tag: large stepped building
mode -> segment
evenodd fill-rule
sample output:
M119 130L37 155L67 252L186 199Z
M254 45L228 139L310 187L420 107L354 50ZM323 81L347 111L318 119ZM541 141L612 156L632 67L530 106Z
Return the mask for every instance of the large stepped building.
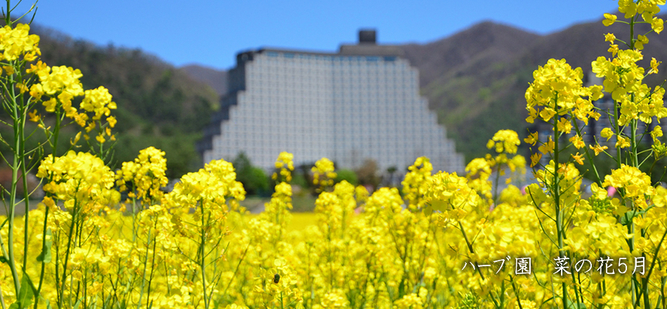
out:
M446 137L446 129L437 123L436 115L428 109L428 101L419 95L418 70L409 64L398 47L375 44L375 31L367 30L359 33L359 43L355 45L342 45L338 53L327 53L266 48L238 53L236 67L229 72L228 93L221 101L221 108L213 117L212 124L206 129L203 140L197 144L205 162L221 158L231 160L244 151L254 164L268 171L273 169L274 162L281 150L293 153L295 164L312 163L325 156L336 163L337 168L358 169L366 159L374 159L382 171L392 166L403 172L419 156L428 156L436 169L461 173L464 167L463 156L455 151L454 142Z

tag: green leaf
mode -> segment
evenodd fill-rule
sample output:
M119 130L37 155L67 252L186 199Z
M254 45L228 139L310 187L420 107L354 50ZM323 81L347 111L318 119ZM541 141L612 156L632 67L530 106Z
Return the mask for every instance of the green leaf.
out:
M571 301L568 298L566 305L567 308L581 309L585 309L587 308L584 303L578 303L580 302L575 303Z
M47 229L46 234L44 237L46 237L43 250L36 258L38 262L40 262L49 263L52 259L51 251L52 243L52 233L50 229Z
M0 224L0 228L1 230L8 221L8 218L4 220L2 224ZM2 191L0 191L0 194L2 194Z
M620 219L620 223L623 225L627 225L630 223L632 223L634 217L638 215L642 215L647 211L645 210L639 211L633 210L629 210L631 211L627 211Z
M81 299L78 299L74 306L73 305L73 309L78 309L78 307L79 307L81 303Z
M632 222L633 216L634 216L633 211L629 211L625 213L624 212L624 216L623 214L620 219L620 223L623 225L628 225L629 222Z
M22 277L20 290L19 294L17 298L20 308L27 308L33 303L33 299L36 291L28 275L24 272Z
M46 307L46 309L52 309L52 307L50 303L50 300L45 298L42 294L36 296L40 298L39 299L45 303ZM36 294L36 289L35 292Z
M9 309L19 309L19 305L18 302L16 302L12 304L9 307Z
M530 185L526 188L526 192L530 198L530 199L535 205L533 206L539 207L543 202L547 200L547 196L539 185L535 183Z
M0 263L8 263L8 261L4 256L0 256Z

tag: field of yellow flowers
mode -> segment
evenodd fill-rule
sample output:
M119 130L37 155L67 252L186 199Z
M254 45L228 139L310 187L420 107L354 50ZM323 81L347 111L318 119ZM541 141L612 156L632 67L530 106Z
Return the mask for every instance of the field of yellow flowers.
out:
M402 188L381 188L371 194L344 181L334 185L334 163L323 157L313 168L315 184L319 187L314 217L317 223L291 229L293 155L283 152L276 161L275 191L262 214L250 216L239 204L246 196L230 162L215 159L199 171L184 175L172 191L164 194L166 161L162 151L149 146L115 172L107 166L116 120L111 112L117 107L105 87L83 90L80 71L66 66L52 67L40 61L39 37L29 33L30 26L5 17L6 26L0 29L2 121L15 135L1 138L12 151L1 155L13 171L12 186L4 189L6 216L0 217L0 305L2 309L46 308L546 308L667 308L667 206L667 190L640 169L666 156L661 127L650 124L667 116L662 85L650 88L642 82L645 76L657 72L660 62L652 58L649 69L639 66L647 34L621 38L606 33L610 53L592 61L592 70L605 84L583 87L581 68L571 68L566 61L553 59L537 69L525 95L530 122L544 122L554 130L542 141L534 131L524 140L531 148L530 165L538 182L520 190L509 178L507 188L498 193L499 176L504 173L525 173L527 162L518 152L519 134L501 129L488 141L489 155L469 162L466 176L433 170L428 158L417 158L402 182ZM605 13L605 26L648 23L654 33L663 31L663 20L656 16L665 0L619 0L620 17ZM18 197L19 188L28 193L26 174L33 170L42 181L46 195L33 210L18 218L17 204L30 209L30 201ZM613 150L596 142L588 144L581 137L590 119L596 119L608 113L613 128L602 131L603 138L617 140ZM582 198L580 174L574 164L585 165L595 174L591 197ZM591 162L597 155L608 156L615 161L615 170L603 176ZM60 129L69 124L81 131L73 140L59 141ZM37 148L27 150L28 140L35 137L33 126L47 137ZM593 103L608 95L616 104L610 111L597 108ZM638 147L645 135L653 146L643 151ZM58 143L70 144L71 151L56 153ZM76 144L89 144L91 152L76 152ZM608 187L616 188L619 196L609 196Z

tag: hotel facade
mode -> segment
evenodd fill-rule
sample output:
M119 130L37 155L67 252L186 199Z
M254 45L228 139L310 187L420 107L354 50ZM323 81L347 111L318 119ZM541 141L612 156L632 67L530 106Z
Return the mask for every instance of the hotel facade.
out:
M429 157L435 170L463 173L464 157L456 152L454 142L447 138L445 128L437 123L436 114L429 110L427 100L419 95L419 72L403 57L400 49L394 46L379 45L375 44L375 31L360 31L358 45L341 45L339 53L326 53L266 48L238 53L236 66L229 73L227 94L222 98L220 111L213 115L211 125L205 130L203 139L197 145L205 163L215 159L231 160L244 151L253 164L268 171L272 170L278 154L283 151L293 153L295 165L312 163L325 156L335 162L337 168L357 169L368 159L374 159L382 172L392 166L403 172L419 156Z

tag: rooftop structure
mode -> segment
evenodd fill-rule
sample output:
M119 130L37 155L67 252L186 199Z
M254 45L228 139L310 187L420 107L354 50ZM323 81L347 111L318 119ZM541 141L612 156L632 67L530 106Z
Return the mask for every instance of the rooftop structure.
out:
M237 65L229 73L229 92L221 99L221 109L213 117L212 124L205 130L204 138L197 144L205 162L221 158L231 160L241 152L245 152L254 164L267 170L272 170L276 158L281 151L293 152L295 164L312 163L323 157L331 158L338 168L358 168L367 159L374 159L382 170L395 166L400 171L405 170L419 156L428 156L436 170L463 172L463 156L455 151L454 142L446 137L446 129L437 123L436 115L428 109L428 101L419 95L418 71L402 56L402 51L397 46L377 45L375 30L362 30L359 34L359 44L341 46L338 53L327 53L267 48L242 52L237 55Z

